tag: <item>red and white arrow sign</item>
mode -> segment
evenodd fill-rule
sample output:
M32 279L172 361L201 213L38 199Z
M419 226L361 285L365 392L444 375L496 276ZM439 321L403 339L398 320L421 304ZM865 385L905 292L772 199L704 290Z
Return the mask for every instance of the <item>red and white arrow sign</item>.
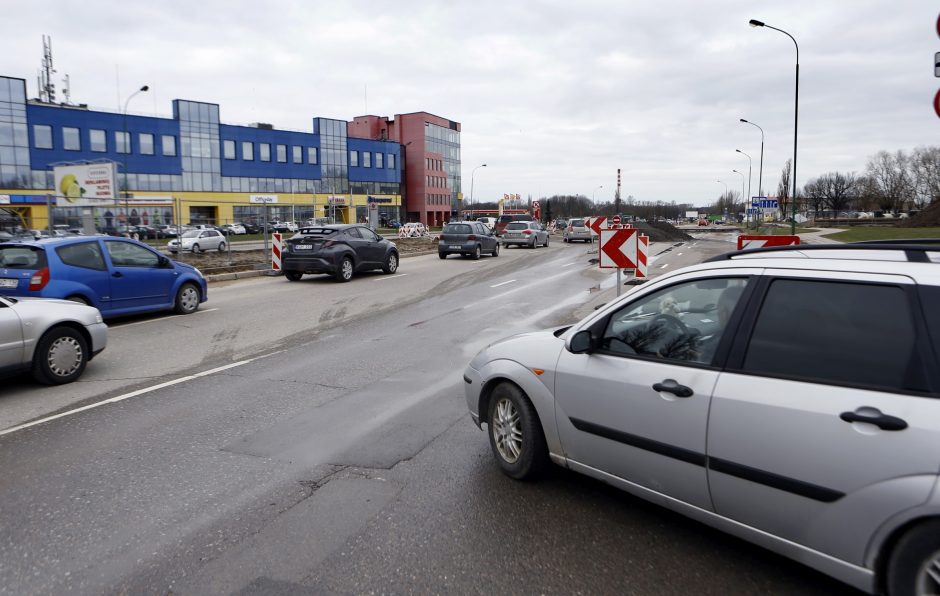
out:
M742 235L738 236L737 242L738 250L747 249L776 246L800 245L800 237L797 235Z
M647 278L648 255L649 237L644 235L638 235L637 252L637 256L635 276L638 279L643 279Z
M603 229L599 232L600 238L599 267L607 268L635 269L637 260L637 233L636 229L624 230L611 230Z
M599 235L603 229L607 229L607 218L603 216L593 218L589 226L592 231L593 235Z

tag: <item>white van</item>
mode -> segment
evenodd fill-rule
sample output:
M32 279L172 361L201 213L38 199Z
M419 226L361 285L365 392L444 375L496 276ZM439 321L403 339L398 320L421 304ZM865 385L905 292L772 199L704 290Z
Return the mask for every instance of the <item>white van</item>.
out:
M477 221L481 222L492 230L495 228L496 218L492 217L479 217Z

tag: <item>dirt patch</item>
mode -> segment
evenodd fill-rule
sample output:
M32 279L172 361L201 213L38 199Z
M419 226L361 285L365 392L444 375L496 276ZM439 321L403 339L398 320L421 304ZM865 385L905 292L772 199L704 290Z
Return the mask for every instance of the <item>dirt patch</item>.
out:
M666 242L688 240L694 239L690 235L685 232L666 222L637 222L633 224L643 234L649 236L651 242Z
M940 201L936 201L919 213L914 217L903 221L898 225L905 227L940 227Z
M261 249L256 250L235 250L223 252L208 252L196 254L188 253L175 256L171 254L166 255L175 260L195 266L205 275L271 269L270 253ZM434 238L409 238L395 239L394 241L402 258L435 252L437 248L438 241Z

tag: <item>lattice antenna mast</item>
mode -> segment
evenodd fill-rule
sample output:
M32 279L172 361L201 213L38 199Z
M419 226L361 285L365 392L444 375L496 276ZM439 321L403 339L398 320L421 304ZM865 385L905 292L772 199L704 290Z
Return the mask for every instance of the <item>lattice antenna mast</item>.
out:
M621 170L619 167L617 170L617 182L615 194L615 214L621 214Z
M39 99L44 102L51 103L55 103L55 86L52 80L52 76L56 71L53 66L53 62L51 46L51 37L43 34L43 53L42 68L40 72Z

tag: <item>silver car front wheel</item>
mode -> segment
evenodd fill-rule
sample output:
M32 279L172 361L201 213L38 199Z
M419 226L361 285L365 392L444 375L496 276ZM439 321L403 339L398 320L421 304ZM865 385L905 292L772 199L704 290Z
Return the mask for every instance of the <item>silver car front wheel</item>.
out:
M490 442L497 463L505 474L513 478L523 480L537 477L544 468L548 460L546 442L537 413L527 397L518 386L504 381L495 387L490 398L487 423Z

